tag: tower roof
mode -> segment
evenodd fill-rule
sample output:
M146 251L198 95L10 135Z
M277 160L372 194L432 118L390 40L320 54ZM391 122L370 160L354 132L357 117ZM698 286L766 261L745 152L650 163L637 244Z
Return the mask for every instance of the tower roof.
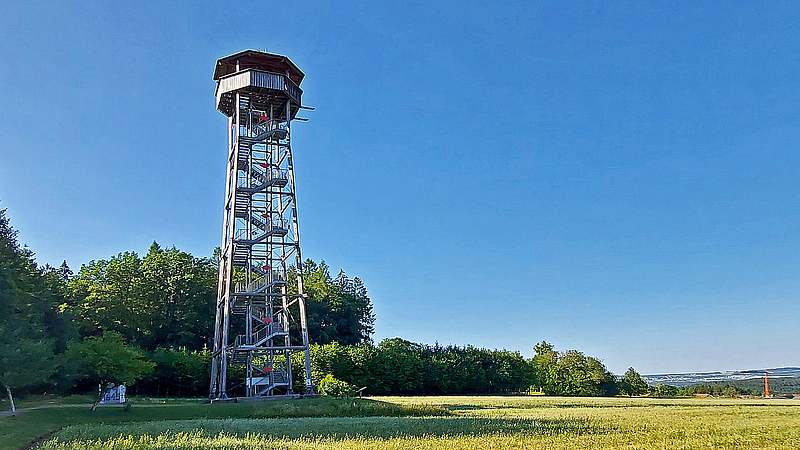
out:
M238 60L239 66L239 70L256 69L277 73L284 74L288 73L290 79L299 85L304 77L304 73L286 56L253 50L245 50L219 59L216 64L213 79L218 80L227 75L237 72L236 65Z

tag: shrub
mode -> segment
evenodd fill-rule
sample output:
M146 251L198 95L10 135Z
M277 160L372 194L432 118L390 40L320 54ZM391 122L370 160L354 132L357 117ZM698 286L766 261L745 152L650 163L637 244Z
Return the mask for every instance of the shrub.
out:
M346 382L336 379L332 374L328 374L319 382L318 390L320 395L338 397L347 397L355 395L356 390L354 386Z

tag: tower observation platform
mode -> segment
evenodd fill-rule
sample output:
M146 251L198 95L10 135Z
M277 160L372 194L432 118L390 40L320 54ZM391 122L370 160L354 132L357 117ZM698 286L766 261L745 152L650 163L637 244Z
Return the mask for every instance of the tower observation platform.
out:
M227 117L228 143L225 199L209 397L211 401L225 400L234 396L267 397L313 394L303 279L303 263L301 254L292 146L292 123L301 107L303 73L288 57L252 50L247 50L219 59L214 70L216 108ZM228 374L232 366L243 368L243 377L230 386ZM302 390L297 389L294 380L303 380Z

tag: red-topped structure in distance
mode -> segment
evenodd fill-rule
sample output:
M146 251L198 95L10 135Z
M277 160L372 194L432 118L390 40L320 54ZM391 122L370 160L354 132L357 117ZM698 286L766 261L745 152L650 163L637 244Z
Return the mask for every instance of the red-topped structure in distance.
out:
M256 397L292 396L313 394L303 280L292 145L292 123L302 106L300 85L305 75L288 57L252 50L247 50L219 59L214 70L216 108L227 117L228 141L225 201L210 387L210 401L226 400L233 396ZM244 384L236 387L228 386L228 369L233 364L244 368ZM295 387L293 372L302 369L304 385L301 392ZM303 353L302 367L292 367L293 353Z

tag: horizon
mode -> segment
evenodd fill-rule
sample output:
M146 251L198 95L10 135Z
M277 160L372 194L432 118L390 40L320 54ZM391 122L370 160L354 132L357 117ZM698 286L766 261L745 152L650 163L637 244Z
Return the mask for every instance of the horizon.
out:
M444 5L297 4L298 28L277 24L268 33L256 24L268 13L235 4L225 17L207 5L8 5L0 21L9 36L0 45L6 63L0 73L10 111L0 125L0 205L40 263L80 265L131 250L143 255L151 242L208 257L219 244L225 179L225 122L214 106L212 73L216 59L247 48L264 48L289 57L307 75L301 86L311 122L297 124L295 161L303 255L363 279L376 308L375 341L396 336L410 341L510 349L529 357L535 344L544 339L560 350L576 349L601 359L614 374L633 366L643 374L722 372L798 366L800 350L786 344L800 338L797 272L800 214L796 176L800 156L792 148L800 136L798 8L786 3L764 11L753 5L729 5L723 12L708 2L681 8L634 4L509 4L487 8L455 2ZM233 31L225 28L231 16L250 14L254 20Z

